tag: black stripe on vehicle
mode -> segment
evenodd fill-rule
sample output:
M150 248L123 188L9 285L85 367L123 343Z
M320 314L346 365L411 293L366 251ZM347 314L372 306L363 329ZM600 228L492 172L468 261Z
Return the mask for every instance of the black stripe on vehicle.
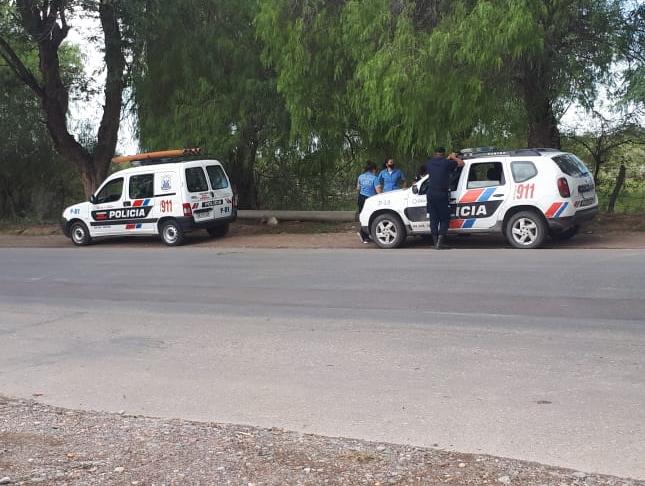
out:
M107 220L95 222L90 223L91 226L105 226L122 225L133 224L150 223L154 223L158 221L158 218L151 219L140 219L118 220Z

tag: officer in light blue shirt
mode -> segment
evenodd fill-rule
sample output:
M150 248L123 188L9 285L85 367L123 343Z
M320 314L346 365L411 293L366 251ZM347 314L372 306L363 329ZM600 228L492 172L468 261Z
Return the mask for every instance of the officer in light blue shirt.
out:
M379 173L377 183L377 192L387 192L406 187L406 180L403 172L397 168L395 168L395 163L394 159L390 158L386 160L385 168Z
M377 169L375 164L371 161L367 161L364 171L358 178L357 185L358 196L357 203L358 208L357 215L358 216L362 210L365 203L366 199L376 194L377 192L376 188L377 178L376 173ZM361 229L361 230L358 234L363 243L369 243L370 239L368 234Z

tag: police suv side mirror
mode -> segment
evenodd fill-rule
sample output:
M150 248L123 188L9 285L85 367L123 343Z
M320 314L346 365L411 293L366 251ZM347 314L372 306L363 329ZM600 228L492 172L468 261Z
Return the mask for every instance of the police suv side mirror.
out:
M93 194L92 194L89 199L89 202L93 204L97 204L98 201L96 196Z
M411 188L413 193L416 194L420 193L419 192L419 190L416 184L413 184Z

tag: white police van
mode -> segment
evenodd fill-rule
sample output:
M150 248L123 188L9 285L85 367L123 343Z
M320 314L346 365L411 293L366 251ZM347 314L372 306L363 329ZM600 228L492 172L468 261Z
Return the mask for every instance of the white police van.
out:
M223 236L228 232L229 224L236 219L236 201L227 175L221 163L216 160L188 160L200 152L198 148L172 151L155 152L114 158L115 163L132 162L137 166L116 172L108 177L88 201L71 206L64 210L62 220L63 232L77 245L88 245L93 238L102 237L160 235L163 242L170 246L182 245L187 232L197 229L206 229L211 236Z
M503 151L468 149L461 152L465 165L454 170L451 186L451 217L449 233L503 233L511 245L517 248L535 248L540 246L548 235L555 239L566 239L575 235L582 224L592 219L598 211L598 201L592 176L582 161L575 155L557 150L537 148ZM428 180L427 174L409 188L375 195L367 200L360 215L362 229L369 232L374 242L381 248L395 248L400 246L408 235L430 235L426 195Z

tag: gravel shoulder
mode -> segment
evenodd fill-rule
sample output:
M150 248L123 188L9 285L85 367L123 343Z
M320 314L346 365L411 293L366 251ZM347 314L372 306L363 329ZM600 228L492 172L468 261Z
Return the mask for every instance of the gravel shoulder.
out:
M47 406L32 400L13 399L0 396L0 484L95 485L199 485L228 484L249 486L270 485L434 485L445 484L464 485L589 486L606 485L645 486L645 482L591 474L510 459L340 438L334 438L240 425L205 423L127 415L123 413L84 412Z
M203 230L189 234L187 240L188 246L226 248L299 248L304 249L331 248L376 249L375 244L363 245L356 234L359 226L355 223L327 223L281 222L275 226L240 220L232 225L230 233L224 238L211 239ZM579 249L583 248L614 249L645 249L645 215L624 215L614 216L600 215L590 226L583 228L582 232L570 241L560 242L547 242L545 248ZM71 243L61 232L57 225L0 225L0 247L72 247ZM450 245L457 249L511 248L501 236L491 235L464 235L450 237ZM95 247L113 246L156 247L163 246L158 238L148 237L135 238L108 239L96 241ZM405 249L427 248L427 244L419 238L409 238Z

